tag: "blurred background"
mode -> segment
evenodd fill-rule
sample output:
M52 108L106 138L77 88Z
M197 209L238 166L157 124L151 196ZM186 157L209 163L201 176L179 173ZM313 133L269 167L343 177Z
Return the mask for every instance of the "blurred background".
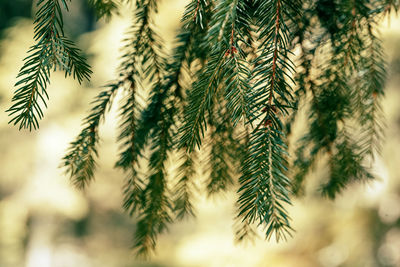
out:
M35 9L31 0L0 0L0 267L168 267L280 267L329 267L344 266L353 267L400 266L400 40L400 18L393 17L380 22L389 66L389 79L387 83L387 93L383 105L388 127L382 155L376 158L373 168L380 179L372 183L353 185L334 201L320 198L311 177L305 197L295 200L290 212L295 233L293 238L279 244L265 241L262 237L243 244L234 244L234 193L208 199L200 194L196 196L197 217L171 225L169 232L160 236L156 253L147 261L138 261L130 250L135 229L135 219L128 216L121 207L124 175L113 168L117 153L115 109L111 110L101 130L101 142L96 180L85 192L76 190L59 167L62 158L69 144L80 130L81 120L85 115L91 101L105 83L114 78L119 56L120 41L130 21L130 12L123 8L119 10L121 14L108 21L97 22L92 11L83 0L72 1L69 13L65 15L66 28L69 36L75 39L81 49L87 54L94 73L90 82L80 85L72 79L64 79L63 73L53 72L48 90L50 97L49 106L40 125L40 130L32 132L24 131L7 124L8 120L5 111L10 105L17 75L33 37L32 15ZM162 0L157 22L168 44L172 41L187 0Z

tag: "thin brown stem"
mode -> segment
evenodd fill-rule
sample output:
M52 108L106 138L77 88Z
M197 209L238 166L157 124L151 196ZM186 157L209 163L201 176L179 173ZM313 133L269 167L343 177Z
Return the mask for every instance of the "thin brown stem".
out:
M280 28L280 8L281 4L280 1L277 1L276 19L275 22L275 34L273 43L274 45L274 49L272 67L272 72L271 83L270 94L268 99L268 103L269 107L273 104L272 103L274 88L276 76L277 60L279 46L278 48L278 36Z

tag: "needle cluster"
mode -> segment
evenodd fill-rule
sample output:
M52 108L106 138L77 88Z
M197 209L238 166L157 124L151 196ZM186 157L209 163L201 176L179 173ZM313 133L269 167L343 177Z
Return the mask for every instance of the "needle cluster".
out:
M125 199L123 206L137 221L134 247L139 254L147 254L155 249L158 234L163 233L171 222L195 215L193 196L198 187L197 166L206 165L205 189L210 196L228 190L237 190L236 234L239 241L255 234L254 226L264 228L265 238L285 239L293 233L287 208L295 196L303 193L306 177L317 163L326 165L327 173L321 179L320 193L332 199L351 183L375 179L370 169L371 162L380 150L384 129L381 101L384 95L386 68L377 26L378 20L399 8L399 1L389 0L190 0L187 6L171 52L167 51L154 23L158 0L137 0L134 9L134 18L126 38L117 79L106 86L104 91L97 96L78 136L71 144L63 164L75 185L82 190L93 180L99 141L99 126L113 102L117 93L123 97L119 107L119 134L120 154L115 166L123 170L127 178L123 191ZM67 9L66 0L40 0L34 36L37 44L33 46L20 74L13 105L9 110L13 117L11 121L23 128L38 128L38 119L43 116L41 105L47 97L46 89L51 68L60 68L80 81L90 76L90 69L73 44L64 37L60 3ZM301 108L308 114L304 135L295 146L295 155L289 155L288 139ZM112 1L90 0L99 17L117 14L117 5ZM177 168L171 172L170 163L172 159Z

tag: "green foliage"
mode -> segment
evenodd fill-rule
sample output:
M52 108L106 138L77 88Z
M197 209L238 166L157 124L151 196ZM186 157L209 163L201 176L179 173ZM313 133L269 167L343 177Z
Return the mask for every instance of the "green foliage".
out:
M25 62L18 75L19 80L15 85L18 89L16 90L12 100L15 103L7 110L12 118L9 123L19 124L19 129L24 128L35 129L39 127L39 121L43 116L42 108L47 105L45 100L49 98L46 90L52 69L59 69L64 71L66 76L73 76L81 83L83 79L89 79L91 72L89 65L85 62L85 58L80 55L80 50L75 46L73 42L67 39L64 35L61 5L68 11L67 0L39 0L37 4L40 7L36 13L35 28L35 33L34 37L36 44L32 46L28 52L29 56L25 58Z
M109 0L88 0L89 4L93 7L96 13L98 19L105 17L106 20L108 20L112 17L113 13L118 11L118 7L115 1Z
M125 171L124 208L137 219L134 248L139 255L146 255L155 249L157 236L166 230L171 222L196 215L192 199L198 186L196 167L203 164L208 169L205 190L211 195L233 189L237 190L236 241L255 236L255 227L265 228L265 238L285 239L293 233L287 208L294 196L303 194L306 178L316 164L326 164L327 176L321 177L320 193L332 199L351 183L373 180L369 164L379 151L384 129L380 100L384 97L385 62L377 29L377 20L399 8L398 1L376 0L310 0L304 1L290 0L193 0L188 3L172 52L168 52L153 22L158 0L136 0L132 25L127 34L118 79L110 84L95 100L82 130L63 159L63 164L75 185L80 188L86 187L94 176L99 138L99 125L117 93L121 94L122 100L119 106L119 157L115 166ZM39 1L40 9L37 14L35 37L36 42L20 73L21 78L10 111L14 117L11 121L23 128L38 128L38 118L44 116L39 105L45 102L50 70L57 67L80 80L89 77L90 71L73 44L64 38L59 1ZM292 133L299 109L305 110L308 114L304 136L297 141L294 158L289 156L288 136ZM99 17L109 17L116 12L116 1L90 1ZM168 162L176 158L176 169L172 172ZM150 96L142 101L144 91Z
M73 179L73 182L78 188L83 189L93 178L94 170L96 166L95 161L95 157L97 157L97 145L99 140L98 129L101 119L103 119L106 112L110 107L114 95L119 87L116 85L110 85L109 89L102 92L98 95L93 103L94 105L89 116L84 119L84 128L78 136L75 141L71 143L71 148L68 154L62 159L64 160L63 165L68 167L67 170Z

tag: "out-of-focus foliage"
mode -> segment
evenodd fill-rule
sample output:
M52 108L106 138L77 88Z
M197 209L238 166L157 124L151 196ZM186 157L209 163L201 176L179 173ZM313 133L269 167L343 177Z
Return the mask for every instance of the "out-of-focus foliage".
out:
M113 12L117 12L117 5L114 1L110 0L88 0L89 4L93 7L96 13L97 18L100 19L104 17L107 19L110 19L112 15Z
M153 21L158 11L158 2L154 0L137 0L134 12L134 20L128 34L117 80L98 96L79 136L72 143L63 163L73 182L80 188L84 188L94 177L99 139L99 125L118 91L124 91L124 100L120 107L120 157L115 166L123 169L128 178L124 190L125 199L124 208L140 217L134 246L139 254L147 254L155 248L157 235L165 231L170 223L189 214L194 214L188 184L196 178L192 168L196 149L202 151L203 138L208 140L209 156L206 162L210 169L207 189L209 194L227 190L238 180L238 201L239 241L244 238L253 225L264 227L266 238L285 239L293 233L287 208L292 202L292 193L299 194L304 190L305 179L316 165L318 157L326 157L327 175L321 177L321 194L333 199L353 182L367 182L374 179L368 164L380 150L384 127L380 101L383 96L386 77L386 65L377 26L378 20L397 9L397 2L377 1L334 1L330 0L306 1L247 1L243 0L221 1L192 0L186 6L181 25L171 52L167 51ZM290 160L288 140L299 109L308 113L307 130L299 142L294 160ZM166 164L173 155L180 155L179 182L173 181ZM96 8L108 12L107 6L97 5ZM177 190L168 191L175 183ZM184 79L188 72L192 77Z

